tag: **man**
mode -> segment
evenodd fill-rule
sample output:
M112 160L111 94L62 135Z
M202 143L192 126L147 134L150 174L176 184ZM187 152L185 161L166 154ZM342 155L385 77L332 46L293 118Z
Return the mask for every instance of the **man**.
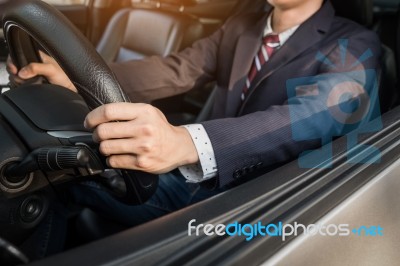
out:
M94 139L100 143L100 151L107 156L109 167L140 170L161 175L159 188L154 196L143 206L127 206L120 204L95 187L73 189L76 199L126 224L135 225L160 216L216 194L237 183L247 180L258 171L265 171L297 157L301 152L321 146L321 141L295 141L291 127L292 123L300 123L307 140L317 136L326 137L338 136L345 133L345 127L337 125L333 119L336 106L345 102L356 105L356 98L368 98L368 92L354 85L352 97L336 102L326 101L339 95L331 89L347 73L369 69L377 69L380 52L380 43L375 34L352 22L336 17L329 1L317 0L268 0L270 11L233 17L211 36L197 42L190 48L165 58L151 57L141 61L132 61L110 65L125 91L135 102L141 102L185 92L193 88L197 88L212 80L216 80L218 87L211 120L195 125L172 127L158 109L146 104L119 103L102 106L92 111L85 120L85 126L94 130ZM30 64L18 72L10 62L8 68L16 83L37 75L46 76L49 81L76 91L74 86L54 60L42 54L44 64ZM288 97L287 82L294 78L313 77L316 83L299 86L300 97L293 101ZM365 87L366 75L362 74L351 78L353 83ZM373 55L360 62L356 60L369 50ZM94 193L82 193L81 189L90 189ZM352 119L350 111L342 120Z

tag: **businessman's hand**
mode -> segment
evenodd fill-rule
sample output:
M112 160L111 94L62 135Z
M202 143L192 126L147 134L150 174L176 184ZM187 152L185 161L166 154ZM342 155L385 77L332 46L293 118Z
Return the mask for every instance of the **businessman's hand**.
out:
M76 88L71 81L67 76L62 69L54 59L43 52L39 51L41 59L43 63L31 63L24 67L18 71L17 67L15 65L12 61L10 57L8 57L7 62L7 70L9 74L9 78L11 82L17 85L23 84L26 80L34 77L40 75L44 76L51 84L59 85L69 89L75 92L77 92Z
M188 131L182 127L177 127L170 125L162 112L153 106L145 104L123 103L114 103L101 106L89 113L85 121L85 127L95 130L93 136L95 141L100 143L100 152L108 157L107 162L109 166L114 168L139 170L156 174L166 173L180 166L195 163L199 160L195 146Z

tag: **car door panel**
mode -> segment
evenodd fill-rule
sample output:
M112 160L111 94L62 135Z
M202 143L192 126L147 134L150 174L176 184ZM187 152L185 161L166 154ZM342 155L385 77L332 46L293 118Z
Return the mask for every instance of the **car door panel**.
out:
M345 265L350 263L354 265L378 265L383 263L386 265L396 265L400 259L400 255L396 245L391 245L391 243L396 243L400 236L400 232L397 228L400 217L400 205L396 203L400 186L400 180L397 175L400 170L400 159L383 172L377 177L336 207L325 216L317 222L317 224L332 225L336 226L341 224L348 225L350 229L354 228L358 228L355 233L351 232L349 236L344 236L302 235L283 248L262 265ZM381 232L376 232L376 228L382 228ZM374 230L370 231L371 226L375 226ZM305 257L304 254L311 254Z

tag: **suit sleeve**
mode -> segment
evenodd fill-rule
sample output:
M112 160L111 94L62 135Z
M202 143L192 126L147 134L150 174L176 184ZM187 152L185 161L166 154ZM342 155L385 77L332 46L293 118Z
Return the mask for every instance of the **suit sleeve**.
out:
M225 26L223 26L212 35L196 42L192 46L178 53L174 53L164 58L156 56L152 56L141 60L135 60L119 63L114 63L109 65L115 74L123 89L128 95L132 102L149 102L153 100L183 93L188 91L193 88L199 87L215 79L217 55L219 44L223 35Z
M208 134L213 145L219 172L218 181L220 187L239 180L246 180L254 170L278 165L294 159L306 150L312 150L331 141L334 137L344 135L350 131L361 126L366 121L370 121L376 114L375 109L380 107L376 96L377 86L373 81L374 70L379 70L380 43L376 35L366 30L348 40L347 55L348 60L343 65L343 48L338 45L332 49L327 56L332 64L321 63L318 73L314 76L295 80L287 83L287 88L280 88L288 91L288 99L284 104L269 107L268 109L234 118L229 118L207 121L202 123ZM363 110L362 115L355 110ZM337 69L331 65L341 66ZM348 91L344 94L343 89ZM289 87L293 88L291 93Z

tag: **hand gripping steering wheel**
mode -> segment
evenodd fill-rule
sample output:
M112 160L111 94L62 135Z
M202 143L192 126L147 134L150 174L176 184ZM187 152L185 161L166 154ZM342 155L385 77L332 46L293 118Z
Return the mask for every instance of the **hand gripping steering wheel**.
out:
M87 39L58 11L49 5L41 1L30 0L13 3L11 7L6 10L3 16L3 28L11 56L19 68L31 62L39 62L38 47L55 59L71 80L90 109L93 109L103 104L119 102L129 102L128 98L121 88L115 76ZM43 144L45 149L30 150L30 157L13 168L10 172L19 173L25 173L31 170L49 171L60 166L59 170L70 167L84 167L84 163L102 162L103 171L105 167L104 160L93 145L78 146L83 143L57 146L52 142ZM154 193L158 183L158 176L140 172L120 170L118 172L123 179L125 186L123 196L118 189L109 191L120 201L131 204L142 204ZM60 163L61 159L70 161ZM40 103L36 108L41 108Z

